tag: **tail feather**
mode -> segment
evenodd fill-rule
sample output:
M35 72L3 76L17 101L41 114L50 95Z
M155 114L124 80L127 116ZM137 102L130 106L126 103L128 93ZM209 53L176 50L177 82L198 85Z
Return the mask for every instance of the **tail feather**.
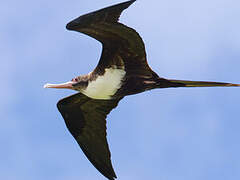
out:
M227 83L223 82L217 82L201 81L196 81L180 80L168 79L168 81L173 85L169 87L239 87L240 85L240 84Z

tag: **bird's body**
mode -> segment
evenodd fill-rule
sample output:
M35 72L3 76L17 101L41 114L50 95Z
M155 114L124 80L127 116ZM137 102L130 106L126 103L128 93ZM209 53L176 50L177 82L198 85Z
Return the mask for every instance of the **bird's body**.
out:
M79 76L66 83L60 84L47 84L43 87L50 88L66 88L80 91L76 94L65 98L59 101L57 106L64 119L68 129L76 140L87 157L96 168L108 179L113 180L116 176L111 163L110 154L106 137L106 117L109 112L118 105L118 102L124 97L128 95L140 93L149 90L157 88L182 87L202 87L225 86L240 86L239 84L216 82L194 81L176 80L166 79L158 76L149 66L146 59L146 54L144 44L138 33L133 29L118 22L119 17L122 11L130 6L136 0L132 0L112 6L81 16L67 24L67 29L77 31L88 35L96 39L102 43L103 48L101 57L97 66L93 71L86 75Z
M85 95L94 99L111 99L114 95L121 87L126 73L124 69L118 69L113 67L111 68L106 68L104 74L100 76L100 75L95 78L96 79L90 80L88 82L88 86L85 87L87 88L81 89L78 90ZM89 77L91 74L90 72Z

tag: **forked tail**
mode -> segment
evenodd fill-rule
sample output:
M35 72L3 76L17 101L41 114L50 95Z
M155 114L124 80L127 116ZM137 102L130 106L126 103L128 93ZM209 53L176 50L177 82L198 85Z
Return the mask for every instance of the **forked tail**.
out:
M202 81L195 81L181 80L167 79L167 80L170 84L169 88L170 87L239 87L240 85L240 84L236 84L220 82L216 82Z

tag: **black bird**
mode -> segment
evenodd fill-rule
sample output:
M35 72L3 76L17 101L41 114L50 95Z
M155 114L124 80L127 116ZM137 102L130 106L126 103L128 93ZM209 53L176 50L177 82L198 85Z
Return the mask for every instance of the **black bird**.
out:
M133 29L118 22L120 15L124 9L128 8L136 0L131 0L96 11L79 17L67 24L66 29L80 32L90 36L101 42L103 48L100 60L96 68L87 75L79 76L66 83L60 84L46 84L44 88L65 88L79 91L79 93L72 95L61 100L57 103L57 107L65 121L67 127L89 160L104 176L110 180L114 180L116 176L112 166L110 153L106 137L106 117L112 109L116 107L121 99L126 96L139 93L156 88L183 87L202 87L225 86L240 86L239 84L216 82L176 80L166 79L158 76L149 66L146 59L146 54L144 44L138 33Z

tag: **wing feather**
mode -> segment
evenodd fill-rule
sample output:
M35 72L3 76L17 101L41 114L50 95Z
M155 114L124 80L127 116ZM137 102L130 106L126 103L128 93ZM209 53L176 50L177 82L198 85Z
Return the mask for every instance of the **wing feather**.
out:
M92 37L101 42L103 46L102 54L98 64L95 70L100 74L104 74L104 69L113 66L122 65L116 68L125 68L127 75L131 76L131 74L137 75L139 74L145 76L152 76L152 71L148 64L146 59L146 55L144 43L140 36L134 29L127 26L123 24L118 22L119 17L123 10L129 7L129 6L136 1L132 0L102 9L79 17L75 19L67 24L67 29L77 31L83 33Z
M106 118L110 111L117 106L120 99L106 100L98 100L92 99L86 96L81 93L76 94L68 97L61 100L57 103L57 107L65 121L66 125L70 132L76 140L84 153L92 164L106 177L111 180L117 177L113 169L111 161L111 156L108 145L106 137Z

